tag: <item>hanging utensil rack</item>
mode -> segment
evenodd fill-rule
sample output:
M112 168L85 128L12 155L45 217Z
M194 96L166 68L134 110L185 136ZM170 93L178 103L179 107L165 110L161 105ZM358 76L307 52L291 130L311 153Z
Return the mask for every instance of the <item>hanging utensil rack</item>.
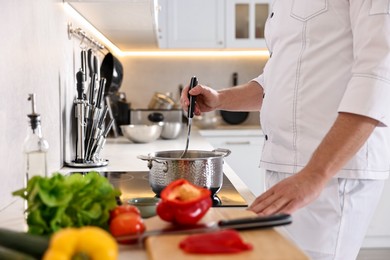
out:
M72 36L76 36L80 38L82 42L85 40L87 40L90 44L94 45L97 49L101 50L106 49L106 47L98 41L94 39L94 38L90 36L83 30L79 27L76 28L72 26L72 23L68 23L68 38L72 40Z

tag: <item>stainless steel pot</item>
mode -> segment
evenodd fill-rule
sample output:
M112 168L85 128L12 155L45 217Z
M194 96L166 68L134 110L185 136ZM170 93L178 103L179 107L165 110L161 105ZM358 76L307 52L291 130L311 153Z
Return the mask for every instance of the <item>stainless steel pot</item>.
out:
M188 150L184 158L179 158L184 150L161 151L149 154L148 156L141 155L137 157L142 160L148 161L149 175L149 183L154 193L159 196L161 191L171 182L178 179L183 178L196 185L207 188L212 192L213 196L221 189L223 180L223 158L229 155L231 151L227 149L222 149L220 148L212 151Z

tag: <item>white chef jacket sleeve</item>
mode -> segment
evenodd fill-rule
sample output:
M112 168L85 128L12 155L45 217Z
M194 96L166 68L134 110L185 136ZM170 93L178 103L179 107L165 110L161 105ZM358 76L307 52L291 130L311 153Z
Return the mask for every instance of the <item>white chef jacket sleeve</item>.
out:
M344 95L338 109L339 112L346 112L363 115L380 121L380 125L385 126L390 126L390 8L388 0L381 0L369 1L359 0L357 1L350 1L350 15L353 38L353 45L354 61L352 69L351 77Z
M260 84L260 86L262 86L264 90L264 77L262 73L261 75L260 75L257 77L251 80L252 81L254 81Z

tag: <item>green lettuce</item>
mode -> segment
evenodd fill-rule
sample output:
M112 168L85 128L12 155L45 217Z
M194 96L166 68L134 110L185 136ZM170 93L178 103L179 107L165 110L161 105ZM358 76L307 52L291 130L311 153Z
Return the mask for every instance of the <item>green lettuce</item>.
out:
M66 227L97 226L108 230L109 211L117 206L117 199L120 195L120 191L112 186L107 179L96 172L90 172L86 174L79 174L63 175L59 173L55 173L50 177L35 176L29 180L26 187L22 189L12 192L13 196L19 196L26 200L28 206L26 210L27 216L28 232L33 234L48 235Z

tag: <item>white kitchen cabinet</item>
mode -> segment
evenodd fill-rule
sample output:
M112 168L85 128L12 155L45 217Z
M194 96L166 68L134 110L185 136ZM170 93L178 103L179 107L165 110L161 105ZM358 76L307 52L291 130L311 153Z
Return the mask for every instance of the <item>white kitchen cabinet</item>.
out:
M264 27L269 14L269 0L230 0L226 2L226 48L265 48L266 46L264 35Z
M160 0L159 4L161 9L159 13L159 27L158 31L159 43L159 48L206 48L219 49L225 46L224 26L225 18L224 10L225 0L168 0Z
M269 9L269 0L231 0L227 1L221 0L159 0L158 36L159 48L165 48L188 49L206 49L265 48L264 30L265 22L268 17Z
M231 150L231 154L224 159L227 163L241 179L255 196L257 196L264 192L264 176L265 170L260 168L259 167L260 157L264 142L264 136L261 130L257 129L255 130L201 130L200 133L214 148L225 148Z

